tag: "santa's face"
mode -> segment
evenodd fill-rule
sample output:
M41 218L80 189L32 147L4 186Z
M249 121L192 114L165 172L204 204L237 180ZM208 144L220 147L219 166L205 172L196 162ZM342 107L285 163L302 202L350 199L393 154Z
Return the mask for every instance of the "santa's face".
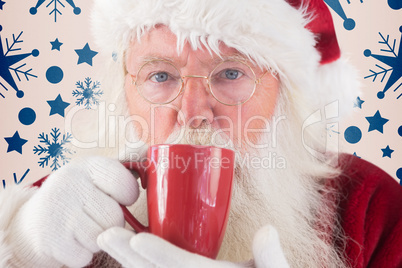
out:
M218 102L210 93L206 79L195 77L188 77L184 79L184 87L180 95L169 104L161 105L152 104L144 99L139 93L133 82L140 68L151 59L165 60L176 66L182 76L194 75L201 76L208 76L214 68L222 59L214 53L209 53L207 49L193 50L189 43L185 43L182 51L178 54L176 37L166 26L159 26L143 35L140 42L132 42L126 56L126 64L127 74L125 80L125 90L130 114L138 116L142 119L134 121L138 136L148 144L164 143L171 133L185 126L194 129L207 125L222 132L240 147L246 144L250 146L258 141L261 134L265 128L274 111L279 89L279 80L270 73L255 66L246 59L244 59L250 66L255 73L256 78L262 78L251 98L242 105L230 106ZM238 51L222 43L219 47L223 59L239 56Z

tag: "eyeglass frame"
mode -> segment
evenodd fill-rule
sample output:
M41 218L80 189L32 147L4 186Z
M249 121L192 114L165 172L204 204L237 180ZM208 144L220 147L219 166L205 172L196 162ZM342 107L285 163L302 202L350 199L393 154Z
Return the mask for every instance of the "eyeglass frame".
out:
M241 105L248 101L254 95L257 85L261 83L261 79L266 75L264 74L268 73L267 69L258 79L253 69L250 65L243 61L235 59L224 60L216 65L212 71L210 72L208 76L196 75L187 75L183 76L177 67L171 62L167 60L161 59L156 59L143 63L137 72L136 77L138 77L143 67L151 62L157 61L161 61L166 63L170 65L177 70L181 80L181 85L179 90L175 97L171 100L162 103L158 102L153 102L146 98L141 92L138 87L136 78L134 81L134 75L130 74L132 79L132 83L136 86L137 91L141 96L144 99L151 104L164 105L168 104L172 102L178 98L184 90L185 86L184 78L202 78L207 80L208 87L209 91L216 101L224 105L229 106L236 106ZM211 74L222 64L228 61L236 61L241 63L245 65L250 69L254 76L254 87L249 97L245 100L239 103L233 104L228 104L223 102L216 97L211 88L210 79Z

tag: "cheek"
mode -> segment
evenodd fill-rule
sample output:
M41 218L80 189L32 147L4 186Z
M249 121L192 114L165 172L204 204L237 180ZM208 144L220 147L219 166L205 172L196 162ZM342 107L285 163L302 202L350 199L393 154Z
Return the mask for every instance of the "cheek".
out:
M232 141L239 146L257 144L261 136L269 130L270 123L275 110L279 90L275 83L269 88L261 87L249 101L242 105L238 106L233 106L217 105L214 109L214 120L213 127L222 130L225 134L229 136Z
M155 106L151 109L151 113L150 118L153 118L151 129L152 131L150 144L157 144L165 142L166 140L176 127L178 127L177 118L177 109L172 105L167 105L163 106Z
M277 103L279 91L279 83L275 80L273 84L269 87L261 87L260 91L256 93L251 100L244 105L242 115L242 126L243 143L247 142L248 145L252 144L256 144L260 139L262 135L269 133L273 114L274 114Z
M149 104L145 101L142 98L138 93L135 87L132 83L131 76L127 73L125 81L125 95L129 111L129 113L132 117L132 122L135 129L139 138L140 136L142 140L147 142L150 130L149 128L150 124L149 112L147 112L149 109Z
M138 137L142 137L143 141L149 144L161 143L164 142L171 133L177 121L177 110L174 105L159 106L153 105L143 99L131 82L131 77L127 75L125 83L125 87L126 97L130 115L135 116L131 119L136 130Z
M130 115L138 115L144 117L145 120L146 116L146 112L149 108L149 103L144 100L139 94L136 89L134 83L133 85L131 77L128 73L126 76L125 83L125 93Z

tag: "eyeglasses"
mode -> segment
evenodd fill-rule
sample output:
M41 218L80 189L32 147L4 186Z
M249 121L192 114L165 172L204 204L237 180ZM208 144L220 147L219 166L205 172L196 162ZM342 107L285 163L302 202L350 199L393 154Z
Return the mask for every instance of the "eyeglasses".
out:
M135 78L132 74L133 81L140 95L149 102L155 104L167 104L175 100L181 94L184 89L184 78L198 78L207 79L208 88L213 97L219 102L225 105L233 106L243 104L251 98L255 91L256 85L260 83L262 77L267 73L265 72L257 79L254 70L247 64L239 60L225 60L218 64L211 72L208 76L194 75L190 75L182 76L178 69L170 62L165 60L152 60L141 66Z

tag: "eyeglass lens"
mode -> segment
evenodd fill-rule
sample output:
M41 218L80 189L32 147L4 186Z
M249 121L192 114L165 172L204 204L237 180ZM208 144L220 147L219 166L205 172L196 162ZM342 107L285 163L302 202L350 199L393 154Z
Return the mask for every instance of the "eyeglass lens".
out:
M239 61L233 60L228 60L221 63L213 69L208 78L210 89L212 94L219 102L230 105L234 105L242 103L249 99L253 93L255 88L255 74L249 66ZM139 92L144 98L153 103L160 103L158 104L168 103L177 97L180 93L183 83L182 76L176 67L172 64L166 61L160 60L155 60L147 63L142 66L137 75L136 86Z

